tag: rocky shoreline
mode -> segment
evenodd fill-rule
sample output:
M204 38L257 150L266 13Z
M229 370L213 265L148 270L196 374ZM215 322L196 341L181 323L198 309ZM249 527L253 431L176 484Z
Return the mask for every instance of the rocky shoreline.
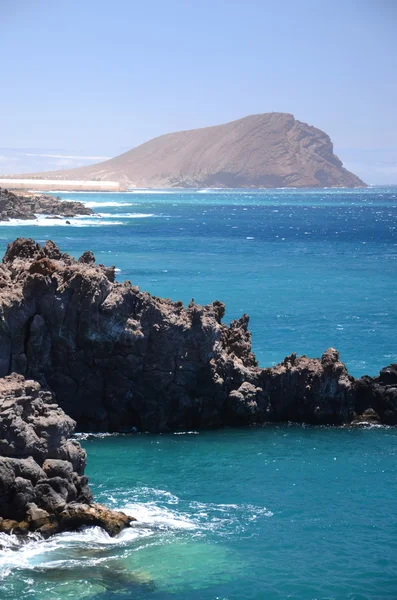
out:
M0 380L0 532L26 536L30 532L36 532L45 537L68 530L75 530L84 526L96 525L101 527L110 535L115 535L135 520L122 513L110 510L101 505L94 503L85 472L86 454L77 441L70 438L76 425L55 402L51 392L43 391L37 382L26 380L20 375L14 374Z
M37 218L37 215L44 215L54 218L71 218L81 215L92 215L93 211L80 202L68 201L63 201L51 195L22 192L17 194L6 189L0 187L0 221L8 221L12 219L32 220Z
M251 336L248 330L249 317L245 315L228 326L222 322L226 306L218 300L204 307L191 302L186 308L183 303L155 297L128 282L115 282L115 268L96 264L92 252L86 252L77 260L61 252L51 240L42 246L29 239L21 238L9 245L0 268L0 378L15 372L36 381L55 394L58 404L76 421L79 431L140 431L159 432L285 421L340 425L356 422L367 411L372 411L372 419L387 425L397 425L397 365L386 366L377 377L356 379L349 375L336 350L328 349L319 360L293 354L272 368L260 368L251 350Z
M76 425L80 431L125 432L140 431L161 432L259 424L274 422L293 422L323 425L397 424L397 364L383 368L378 377L353 378L339 359L338 352L330 347L318 360L292 354L277 366L260 368L252 351L248 316L244 315L227 326L222 321L226 307L219 301L203 306L157 298L127 282L115 282L115 268L96 264L94 255L88 250L77 261L49 241L42 246L30 239L19 238L9 245L0 269L0 532L28 533L36 530L44 536L86 525L100 525L112 536L131 523L131 518L94 503L84 472L86 454L77 441L70 439Z

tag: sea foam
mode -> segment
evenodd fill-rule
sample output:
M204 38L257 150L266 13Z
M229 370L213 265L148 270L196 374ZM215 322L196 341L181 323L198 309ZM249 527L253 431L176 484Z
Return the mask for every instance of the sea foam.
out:
M92 201L84 202L85 206L90 207L88 208L103 207L126 207L135 206L138 204L134 203L127 202L113 201L105 200L103 201Z
M98 213L99 216L103 218L115 218L132 219L145 218L154 217L155 215L151 213L102 213Z
M13 227L35 226L40 227L55 227L53 226L62 227L64 226L69 227L83 227L113 225L122 225L122 222L113 220L109 221L105 221L100 218L91 218L81 217L67 218L65 217L60 219L56 218L48 218L44 215L40 215L35 219L29 219L25 220L21 219L12 219L9 221L0 221L0 226Z

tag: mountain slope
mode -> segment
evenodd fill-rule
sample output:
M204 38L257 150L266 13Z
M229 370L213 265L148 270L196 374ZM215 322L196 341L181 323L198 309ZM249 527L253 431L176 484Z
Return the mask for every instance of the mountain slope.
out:
M115 158L90 166L69 170L40 174L41 177L67 179L114 180L128 186L145 187L320 187L331 186L353 187L365 185L358 177L343 168L342 162L333 154L333 145L328 135L316 128L296 120L290 113L266 113L250 116L222 125L168 134L153 139Z

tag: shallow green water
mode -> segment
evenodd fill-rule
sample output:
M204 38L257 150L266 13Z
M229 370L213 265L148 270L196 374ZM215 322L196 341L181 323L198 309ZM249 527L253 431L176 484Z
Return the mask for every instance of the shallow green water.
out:
M271 426L257 429L229 430L196 434L117 436L82 440L89 454L88 470L96 499L126 511L139 519L136 525L113 541L98 529L59 536L48 542L32 542L23 549L3 552L0 558L3 577L0 597L45 600L56 598L111 600L129 598L156 600L224 599L231 600L279 600L289 598L300 600L376 600L397 597L397 472L396 453L397 431L392 429L352 430Z

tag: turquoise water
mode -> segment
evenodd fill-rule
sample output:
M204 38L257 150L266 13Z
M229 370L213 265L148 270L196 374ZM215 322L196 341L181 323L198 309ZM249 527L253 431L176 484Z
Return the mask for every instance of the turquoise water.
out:
M96 528L79 534L64 534L46 542L32 542L22 549L0 553L0 567L4 576L0 593L2 599L48 600L52 599L141 600L368 600L395 599L397 590L397 481L397 429L352 430L271 426L267 428L217 431L197 434L117 436L82 440L90 456L88 471L96 499L124 510L140 519L136 526L113 540Z
M137 516L137 524L113 540L98 529L57 536L46 542L33 539L22 548L14 538L1 539L10 546L0 552L0 600L49 600L58 599L121 600L125 599L172 600L372 600L397 599L397 429L356 429L272 427L152 436L79 436L88 453L88 472L96 500ZM195 192L61 195L91 203L98 216L71 220L71 225L41 218L36 224L20 223L0 226L0 251L19 234L41 241L52 239L75 256L91 248L99 261L119 267L118 278L127 278L156 295L205 303L218 298L227 302L227 320L246 312L250 313L254 348L262 366L277 362L293 351L317 356L330 345L336 346L354 375L373 374L397 358L396 334L397 314L397 189L360 190Z
M201 304L221 298L227 305L226 321L246 313L250 314L254 349L261 365L275 364L293 351L319 357L328 346L336 347L353 375L376 374L383 366L397 361L396 333L397 313L397 188L371 188L363 190L300 190L171 192L111 194L64 193L62 197L88 202L102 218L71 219L72 225L41 219L38 227L22 223L0 226L0 252L18 235L33 237L37 240L53 239L65 250L76 256L88 249L94 250L99 262L117 265L119 279L127 279L154 294L188 302L192 297Z

